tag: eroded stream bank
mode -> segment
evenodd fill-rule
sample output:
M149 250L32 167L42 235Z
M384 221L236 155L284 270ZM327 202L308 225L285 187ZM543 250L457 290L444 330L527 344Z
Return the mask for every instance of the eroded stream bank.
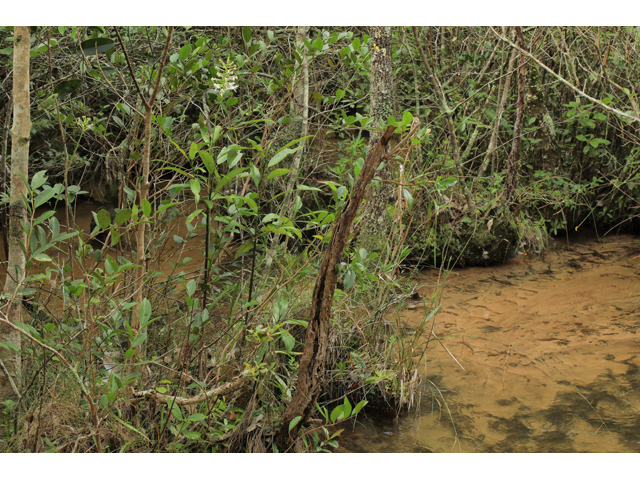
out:
M520 256L501 266L453 271L447 279L433 331L465 370L460 367L437 341L431 340L420 370L426 378L419 411L398 420L360 417L354 431L347 425L342 444L348 452L640 452L640 272L640 240L630 235L572 239L569 247L559 239L542 257ZM421 292L427 301L433 296L438 279L436 271L425 271L417 278ZM414 328L421 323L427 309L415 304L403 311L402 318L406 326ZM425 328L424 340L431 328Z

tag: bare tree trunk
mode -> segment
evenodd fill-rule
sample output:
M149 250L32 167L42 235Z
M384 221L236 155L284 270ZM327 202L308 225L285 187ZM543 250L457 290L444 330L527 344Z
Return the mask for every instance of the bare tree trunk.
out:
M300 361L297 388L289 405L283 415L283 423L280 433L280 444L286 450L291 446L300 427L311 413L320 394L323 382L328 344L331 310L337 279L336 265L340 262L349 237L351 227L369 184L386 151L389 140L395 131L394 127L388 127L376 146L369 151L365 164L349 197L335 222L332 235L319 269L313 295L303 354ZM302 417L295 427L289 432L290 422L298 416Z
M382 136L380 125L381 121L386 124L388 118L393 112L394 97L393 93L392 42L391 27L370 26L372 44L370 66L370 128L369 151L373 150ZM357 241L358 247L364 248L370 253L374 252L382 255L387 247L387 241L391 225L387 209L395 191L391 185L381 182L376 192L369 192L367 201L363 210L360 229L357 235ZM391 170L389 165L385 165L379 173L380 178L388 181L391 177ZM368 189L373 190L376 186L372 186Z
M6 305L5 317L13 324L21 321L22 305L21 283L24 279L26 259L23 247L27 245L27 237L22 225L28 216L24 198L28 198L28 188L27 184L31 122L30 113L30 88L29 83L30 39L29 27L14 27L14 46L13 95L14 117L12 130L11 171L11 185L9 211L9 251L7 275L3 291L12 297ZM0 400L19 397L21 359L20 352L0 347ZM0 326L0 342L8 342L20 347L21 341L19 333L3 323Z
M165 44L157 74L155 86L148 101L144 96L137 82L134 71L117 28L116 33L126 58L129 69L145 109L144 146L142 160L142 176L138 190L138 196L141 206L148 201L150 186L149 180L150 172L151 138L151 126L154 103L159 90L163 72L174 27L169 27ZM137 273L134 286L134 300L136 304L132 311L131 328L135 336L146 334L146 328L141 325L141 308L144 296L144 279L147 270L146 265L145 239L146 221L141 221L138 225L136 240L136 246L137 260L141 267ZM145 358L146 342L142 341L136 348L136 361L141 361Z
M520 161L522 143L524 108L524 100L525 90L526 58L521 52L520 55L518 73L518 88L517 109L512 149L507 161L507 173L505 183L504 201L506 205L511 199L517 184L517 177ZM519 47L524 50L525 46L521 27L515 27L516 35L516 40Z
M6 106L6 120L4 126L4 130L1 156L0 163L0 192L4 192L7 176L7 163L6 159L7 153L9 125L11 118L13 99L11 96ZM8 226L7 207L3 205L0 209L0 229L2 233L2 238L6 259L9 255L8 246Z

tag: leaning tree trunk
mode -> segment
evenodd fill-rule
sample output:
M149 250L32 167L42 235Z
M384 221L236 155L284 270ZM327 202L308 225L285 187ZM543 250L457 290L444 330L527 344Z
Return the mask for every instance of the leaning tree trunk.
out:
M394 97L393 92L392 59L392 42L391 27L370 26L372 44L370 64L370 128L369 151L373 151L383 133L380 129L380 121L386 123L393 110ZM357 237L358 248L364 248L370 253L374 252L382 255L386 248L391 224L387 210L394 193L393 186L380 181L376 193L370 192L362 214L361 225ZM391 169L387 164L379 173L380 179L387 180L391 179ZM372 185L369 189L377 188Z
M331 308L337 280L337 266L342 259L343 252L348 240L352 224L366 191L368 185L372 179L385 153L389 140L395 131L394 127L388 127L375 147L370 150L363 168L352 191L334 225L333 232L319 269L313 295L304 348L300 363L296 390L290 403L283 415L283 423L280 435L280 445L286 450L290 448L300 427L310 415L320 394L323 383L329 334ZM297 417L301 417L296 426L289 431L290 422Z
M507 161L507 173L505 181L504 200L505 205L509 203L515 190L517 183L517 177L520 161L522 143L523 125L524 110L525 78L526 70L525 68L526 58L524 54L520 53L518 73L518 94L516 108L517 109L512 148ZM525 50L525 46L523 37L521 27L515 27L517 44L520 49Z
M26 259L23 247L27 242L27 237L22 225L27 217L27 209L24 199L28 197L28 189L27 185L30 136L31 127L29 77L30 45L29 27L14 27L13 76L13 95L14 117L12 131L10 202L9 207L9 253L7 274L3 292L11 296L5 307L4 316L12 323L21 322L22 306L21 285L24 279ZM0 346L0 401L19 397L21 357L19 348L17 352ZM21 342L20 335L3 322L0 326L0 342L11 343L19 347Z

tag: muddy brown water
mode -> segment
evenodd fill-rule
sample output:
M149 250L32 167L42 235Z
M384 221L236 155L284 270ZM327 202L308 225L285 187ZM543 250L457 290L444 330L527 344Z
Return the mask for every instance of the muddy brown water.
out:
M432 339L419 370L427 380L423 385L419 410L401 417L397 423L392 419L361 416L355 426L346 426L341 449L352 452L640 452L640 239L622 235L602 238L583 237L571 239L568 249L565 241L557 240L549 252L539 257L520 256L499 267L457 269L449 275L441 292L441 306L432 328L449 352ZM437 292L438 272L425 270L417 279L422 294L428 300ZM402 322L414 330L430 309L414 303L402 312Z

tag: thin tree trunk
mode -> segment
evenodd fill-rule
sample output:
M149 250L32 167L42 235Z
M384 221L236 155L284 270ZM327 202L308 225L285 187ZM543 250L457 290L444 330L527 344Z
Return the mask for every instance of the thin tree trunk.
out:
M365 164L349 197L335 222L332 235L319 269L313 295L303 354L300 361L297 387L292 399L283 415L283 422L280 434L280 444L286 450L291 446L300 427L310 415L320 394L323 382L330 327L330 316L337 279L336 265L340 262L349 237L352 225L368 186L385 154L389 140L395 131L394 127L388 127L376 146L369 151ZM299 415L301 419L293 429L289 431L290 422Z
M6 106L6 120L4 125L4 129L2 151L0 165L0 192L4 192L5 185L7 184L7 158L6 160L8 142L9 124L11 117L13 101L11 96ZM2 238L6 259L9 255L7 206L0 207L0 229L2 232Z
M507 173L505 181L505 186L504 201L506 205L511 199L517 184L517 177L520 161L522 143L524 108L525 82L526 68L526 58L521 52L520 55L518 73L518 87L517 110L512 147L512 149L507 161ZM515 27L517 43L520 48L524 50L525 46L523 37L521 27Z
M7 275L3 291L12 297L7 304L5 314L8 321L14 324L21 321L22 305L21 283L24 279L26 259L23 247L27 245L27 237L22 225L27 218L27 209L23 198L28 198L28 187L25 181L28 177L28 167L31 124L30 111L30 89L29 82L30 40L29 27L14 27L14 44L13 97L14 117L12 130L11 171L11 185L9 211L9 251ZM0 359L2 366L0 373L0 400L19 397L21 359L20 352L0 347ZM20 347L21 341L19 333L3 323L0 326L0 342L9 342Z
M384 133L380 130L380 122L386 123L388 118L392 114L394 101L393 96L392 43L391 27L371 26L370 30L372 44L370 66L370 127L369 152L373 150ZM376 192L370 192L362 213L361 223L356 242L359 248L364 248L370 253L377 253L381 255L385 252L389 233L391 226L387 209L395 191L391 185L381 182ZM378 173L381 178L388 181L391 177L391 170L388 164ZM373 186L368 188L372 190L377 187Z
M302 49L301 57L302 59L302 78L297 80L293 93L294 117L301 115L302 119L300 132L300 137L304 137L308 135L309 101L309 76L307 48L304 44L303 39L307 40L307 34L310 27L306 26L299 26L296 38L296 43L298 48ZM291 171L287 185L285 197L280 214L282 216L288 215L292 222L295 221L295 212L294 205L291 201L292 193L297 181L302 157L305 147L306 140L301 141L302 148L295 153ZM263 278L267 276L271 265L275 256L275 250L279 242L280 234L276 233L272 239L271 246L266 259L266 266Z
M142 176L138 190L138 197L141 207L144 202L148 202L150 186L149 178L150 174L151 130L152 114L155 100L158 93L173 31L173 27L169 27L167 37L158 70L155 86L149 100L145 98L137 82L133 68L128 56L123 42L117 29L116 33L126 58L128 67L145 109L144 146L142 160ZM138 225L136 241L137 260L141 267L137 273L134 286L134 300L136 304L132 311L131 328L135 336L146 334L146 328L141 325L141 308L144 297L143 287L147 268L145 243L146 221L141 221ZM146 342L142 341L136 348L136 362L144 360L146 348Z
M484 160L479 170L477 178L482 178L489 163L490 159L497 147L497 137L500 127L500 123L509 94L510 83L515 65L516 55L516 51L514 48L511 53L501 97L496 113L495 124Z

